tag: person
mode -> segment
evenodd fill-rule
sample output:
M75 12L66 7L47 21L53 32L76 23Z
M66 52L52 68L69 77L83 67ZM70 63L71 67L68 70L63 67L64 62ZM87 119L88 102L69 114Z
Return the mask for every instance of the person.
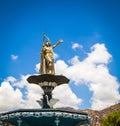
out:
M63 42L63 40L59 40L55 45L51 46L51 43L49 39L45 36L43 36L47 38L47 40L45 44L43 44L41 54L41 58L40 69L40 73L43 74L53 74L54 75L55 74L54 63L53 49L59 45L59 44Z

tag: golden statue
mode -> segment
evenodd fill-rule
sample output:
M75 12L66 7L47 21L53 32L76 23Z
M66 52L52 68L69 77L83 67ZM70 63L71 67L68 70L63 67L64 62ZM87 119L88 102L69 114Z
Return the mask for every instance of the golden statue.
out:
M45 37L47 40L45 44L43 43L42 48L41 55L40 71L41 74L50 74L54 75L55 73L54 64L53 49L57 46L62 42L63 42L63 40L59 40L55 45L51 46L51 43L47 36L44 34L43 37L43 42L44 42Z

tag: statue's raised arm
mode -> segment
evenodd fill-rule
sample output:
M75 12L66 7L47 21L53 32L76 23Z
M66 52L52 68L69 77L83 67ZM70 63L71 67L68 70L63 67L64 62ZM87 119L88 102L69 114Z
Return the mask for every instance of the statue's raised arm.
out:
M41 58L40 69L40 73L43 74L55 74L54 64L53 49L54 48L57 46L62 42L63 42L63 40L59 40L55 45L51 46L51 43L49 38L45 35L42 37L45 39L47 39L45 43L44 45L43 43L41 54Z
M61 40L59 40L56 44L52 46L54 48L59 45L59 44L63 42L62 38Z

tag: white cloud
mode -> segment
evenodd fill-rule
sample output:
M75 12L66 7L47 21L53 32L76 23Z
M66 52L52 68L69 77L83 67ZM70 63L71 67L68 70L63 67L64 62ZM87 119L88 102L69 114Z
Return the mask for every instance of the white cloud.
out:
M20 80L17 80L17 81L13 83L13 87L14 86L18 88L23 88L27 86L28 86L27 78L31 75L21 75L21 76Z
M82 99L78 98L72 91L69 86L70 85L64 84L63 85L56 87L53 92L53 98L56 98L60 100L55 104L55 107L69 107L78 108L78 105L80 105L82 101Z
M57 53L53 52L54 59L57 59L59 56Z
M39 86L35 84L28 84L27 89L27 94L24 108L40 108L39 104L35 101L37 100L40 100L42 97L43 91L40 86Z
M77 64L79 64L80 63L79 58L78 56L75 56L70 60L69 61L72 65Z
M110 62L112 55L111 57L111 53L110 55L106 48L104 44L100 44L99 43L95 44L95 45L91 47L91 51L92 52L88 53L88 58L87 56L86 61L93 63L101 63L108 64Z
M64 74L68 66L63 60L58 60L55 64L55 73L59 75L63 74L63 72Z
M0 95L1 93L0 98L0 110L1 112L4 111L12 110L18 108L20 108L24 106L24 100L22 98L22 94L20 90L19 89L15 89L11 86L9 82L5 81L1 83L0 90Z
M13 82L12 83L16 81L16 78L15 78L11 76L9 76L9 78L8 76L6 80L5 78L5 81L9 82Z
M40 67L40 63L38 63L37 65L36 63L35 70L38 74L39 73Z
M40 108L40 107L36 101L40 99L42 93L43 93L42 89L38 86L34 84L29 84L26 80L26 79L29 75L24 76L22 75L20 79L21 80L18 80L11 76L6 79L1 83L0 90L0 112L8 111L16 109L25 108ZM27 92L23 92L22 89L24 89L24 91L26 86L26 91ZM24 96L25 95L27 96Z
M118 91L119 85L119 83L115 77L110 74L107 65L110 61L112 57L107 50L104 44L101 44L97 43L91 48L91 52L89 54L88 52L88 57L86 57L83 61L79 61L79 57L77 56L74 57L70 60L72 65L71 66L67 66L67 65L64 61L64 65L61 60L56 62L57 65L59 61L59 69L58 67L56 72L65 74L63 75L65 75L72 81L76 84L88 84L86 85L90 88L88 89L93 92L93 95L91 99L92 106L90 107L93 109L99 110L109 106L110 105L114 104L120 100L120 95ZM60 69L63 67L65 69ZM64 70L62 71L59 70Z
M75 49L80 48L80 49L84 47L78 43L73 43L72 45L72 49Z
M17 55L13 55L12 53L11 58L13 60L17 60L18 58L18 56Z

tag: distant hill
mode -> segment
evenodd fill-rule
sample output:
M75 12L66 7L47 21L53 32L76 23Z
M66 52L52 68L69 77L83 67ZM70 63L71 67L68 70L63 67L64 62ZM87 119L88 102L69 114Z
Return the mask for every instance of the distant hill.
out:
M120 103L113 105L104 109L100 111L95 111L90 109L82 110L87 113L88 113L88 115L92 118L92 122L91 126L95 126L97 124L99 126L100 121L101 123L102 118L106 117L108 114L114 111L120 110Z
M120 103L113 105L104 109L100 111L97 111L89 109L82 110L78 109L75 109L70 107L60 108L62 109L69 110L73 110L79 112L79 111L82 112L80 111L84 112L89 113L87 114L91 117L92 121L92 124L89 126L100 126L100 121L101 123L102 118L106 117L109 113L115 111L120 110Z

